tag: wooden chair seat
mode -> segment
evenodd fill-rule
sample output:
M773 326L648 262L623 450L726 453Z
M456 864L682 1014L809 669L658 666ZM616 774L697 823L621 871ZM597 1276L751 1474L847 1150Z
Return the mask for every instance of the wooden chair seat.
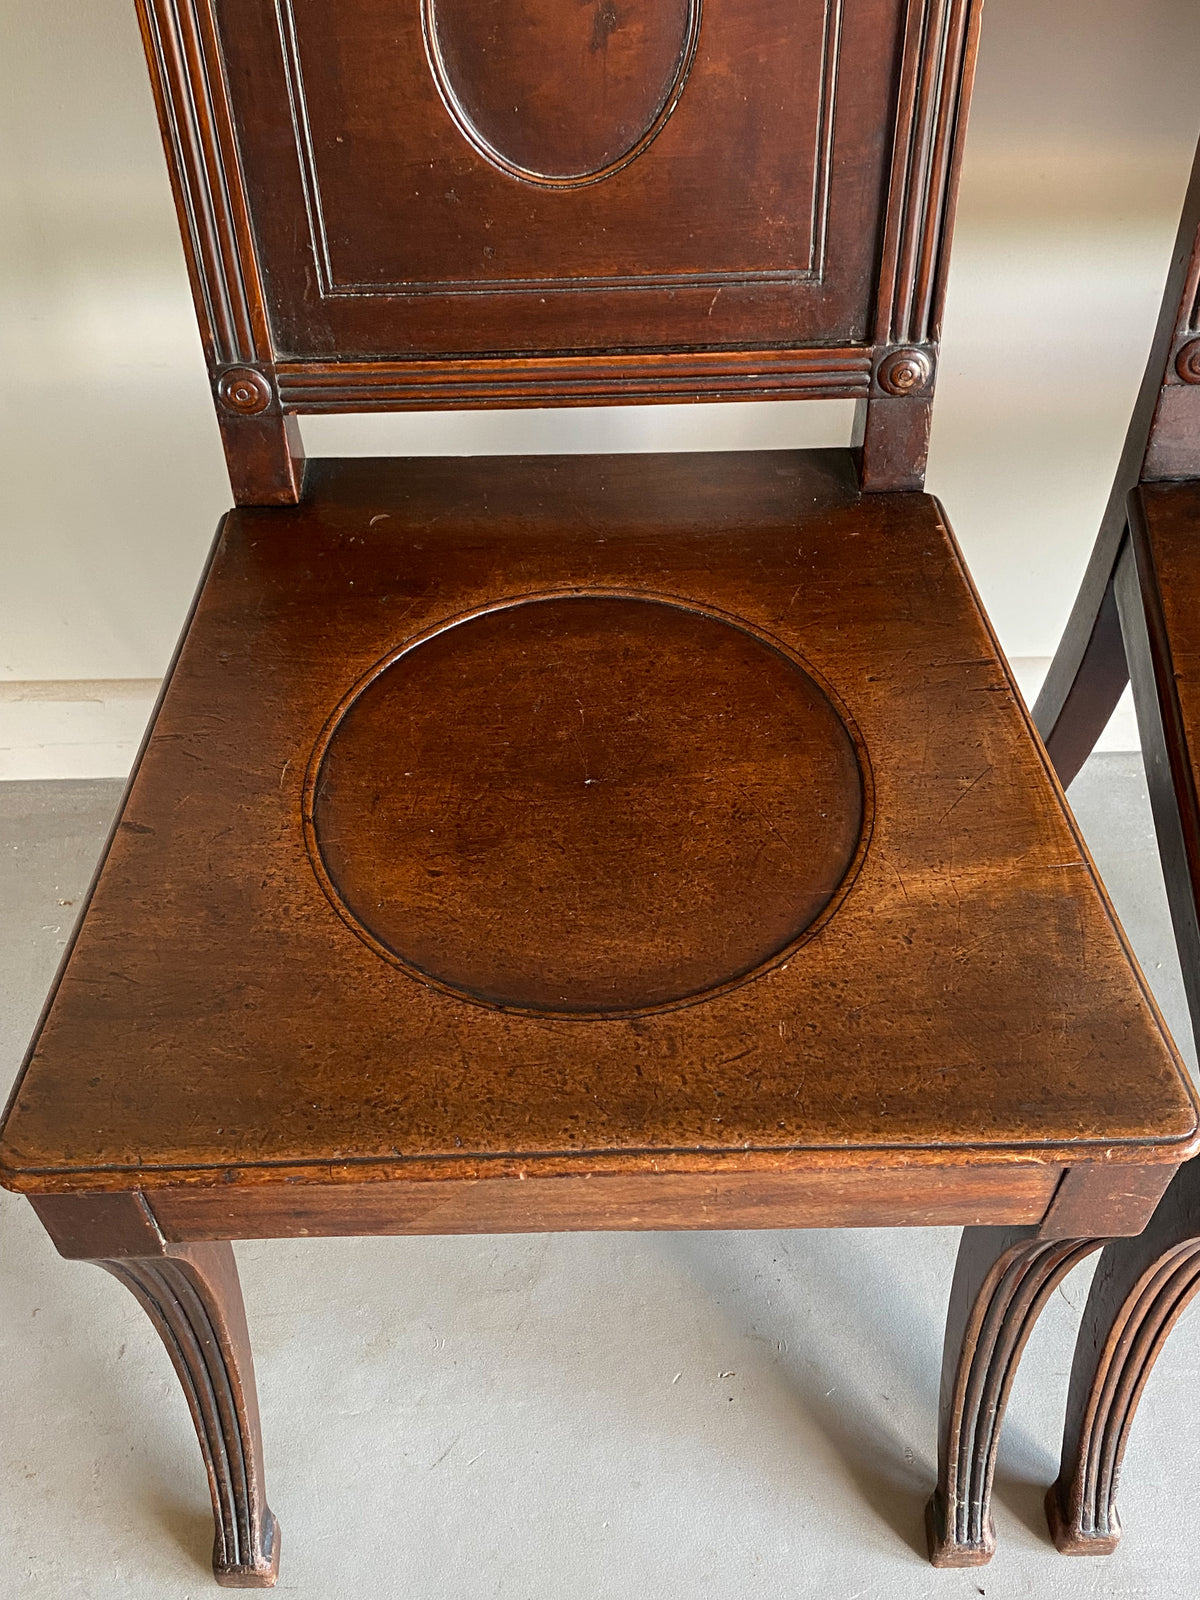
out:
M672 1204L673 1185L635 1181L668 1170L734 1208L747 1182L773 1198L760 1223L792 1217L798 1196L816 1221L974 1222L1040 1219L1066 1162L1190 1138L1195 1113L977 604L935 500L858 494L847 453L340 463L321 470L304 506L230 514L87 915L5 1133L6 1177L31 1192L170 1187L155 1212L270 1233L302 1181L311 1232L339 1227L338 1184L401 1179L365 1203L389 1227L569 1225L575 1189L520 1180L610 1174L607 1225L633 1226Z

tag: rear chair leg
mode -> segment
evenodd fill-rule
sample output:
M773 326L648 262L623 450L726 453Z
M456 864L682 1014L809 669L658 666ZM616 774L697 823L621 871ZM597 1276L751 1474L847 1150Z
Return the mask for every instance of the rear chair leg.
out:
M1086 580L1032 712L1061 785L1066 788L1078 773L1109 722L1130 678L1114 589L1112 571L1097 597L1091 594Z
M1200 1288L1200 1165L1194 1160L1181 1168L1143 1235L1115 1240L1106 1246L1095 1275L1077 1339L1068 1398L1060 1475L1046 1497L1047 1518L1056 1547L1067 1554L1109 1554L1120 1540L1120 1525L1115 1500L1123 1455L1138 1403L1158 1356L1173 1326Z

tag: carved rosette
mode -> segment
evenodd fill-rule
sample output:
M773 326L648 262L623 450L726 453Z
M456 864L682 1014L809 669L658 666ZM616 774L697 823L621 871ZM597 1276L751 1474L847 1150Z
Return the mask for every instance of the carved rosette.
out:
M215 391L218 402L224 409L237 415L252 416L264 412L272 403L274 392L271 384L263 373L252 367L241 366L226 369L217 380Z
M1192 339L1179 350L1175 364L1177 374L1185 384L1200 384L1200 339Z
M879 387L886 394L898 397L916 396L925 393L933 382L934 364L928 351L918 348L901 348L892 351L883 358L878 367L876 376Z

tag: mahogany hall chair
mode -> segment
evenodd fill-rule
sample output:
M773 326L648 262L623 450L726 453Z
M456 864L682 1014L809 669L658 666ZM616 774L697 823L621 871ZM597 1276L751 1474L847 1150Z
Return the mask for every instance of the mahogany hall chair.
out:
M1200 627L1200 155L1198 149L1148 366L1108 506L1074 609L1034 712L1062 782L1069 784L1098 738L1127 682L1132 684L1152 807L1189 1010L1200 1038ZM1138 1402L1165 1339L1200 1285L1200 1160L1181 1166L1144 1233L1109 1244L1100 1258L1078 1336L1069 1392L1060 1477L1047 1496L1047 1513L1056 1544L1063 1552L1108 1554L1119 1541L1120 1526L1114 1502L1124 1449Z
M967 1224L948 1320L932 1554L947 1565L986 1561L993 1544L988 1500L999 1419L1026 1333L1059 1276L1105 1237L1139 1230L1198 1136L1192 1093L1065 805L936 502L921 492L953 207L979 16L977 0L710 0L412 0L142 0L144 34L234 494L89 902L6 1116L2 1177L27 1195L63 1255L99 1262L137 1294L163 1337L185 1388L210 1474L219 1580L249 1586L275 1580L280 1538L265 1497L250 1353L230 1240L279 1236L781 1226ZM302 462L300 412L808 396L857 400L857 438L843 450L699 455Z

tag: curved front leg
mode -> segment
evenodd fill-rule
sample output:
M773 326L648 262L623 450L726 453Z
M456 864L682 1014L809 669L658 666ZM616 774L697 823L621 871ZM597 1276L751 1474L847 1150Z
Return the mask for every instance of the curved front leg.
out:
M1180 1169L1143 1235L1114 1240L1105 1247L1089 1295L1075 1349L1067 1407L1060 1475L1046 1497L1047 1518L1056 1547L1067 1554L1109 1554L1121 1538L1115 1500L1123 1454L1136 1410L1150 1374L1172 1328L1200 1288L1200 1165L1194 1160Z
M277 1580L280 1532L266 1501L263 1482L261 1437L250 1345L232 1245L220 1242L169 1246L166 1253L153 1257L126 1257L95 1261L128 1287L146 1311L162 1339L184 1389L204 1457L215 1518L213 1566L217 1582L232 1587L268 1587Z
M1033 1228L972 1227L964 1230L951 1294L944 1345L939 1426L939 1481L926 1511L930 1559L938 1567L965 1567L986 1564L996 1549L990 1502L996 1452L1002 1419L1021 1353L1046 1300L1069 1270L1104 1241L1092 1239L1045 1239Z

